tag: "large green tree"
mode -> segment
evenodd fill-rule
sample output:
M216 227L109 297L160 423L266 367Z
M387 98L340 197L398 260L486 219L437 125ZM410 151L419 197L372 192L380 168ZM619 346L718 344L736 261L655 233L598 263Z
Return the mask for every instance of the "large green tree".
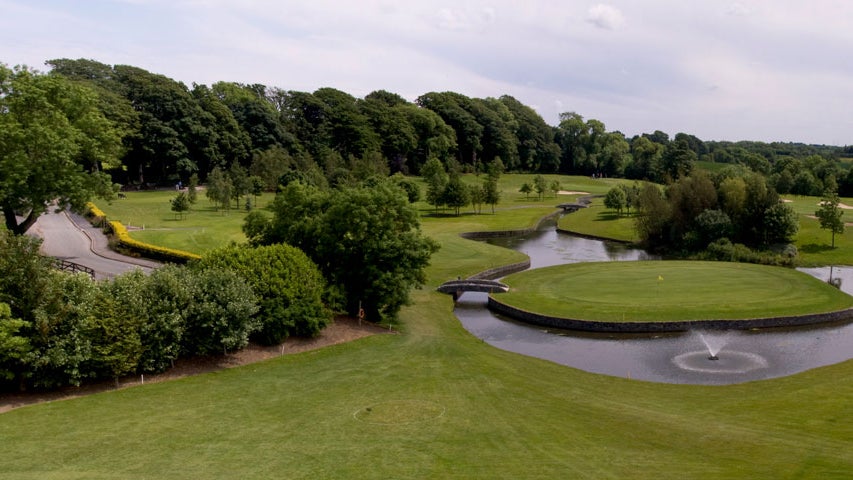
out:
M394 319L402 306L407 303L410 290L423 284L425 280L425 269L433 252L437 250L438 245L420 232L417 210L410 205L403 191L389 180L379 182L372 186L323 191L294 182L286 187L277 197L272 206L274 217L268 224L258 215L249 215L244 230L253 243L268 244L284 242L302 249L319 267L335 292L341 307L354 316L362 306L370 320Z
M21 67L10 69L0 63L0 201L7 229L17 234L25 233L54 200L59 206L70 205L78 209L94 196L110 198L116 193L108 176L100 170L102 164L114 161L121 148L120 136L98 108L97 97L91 90L57 75L46 75Z

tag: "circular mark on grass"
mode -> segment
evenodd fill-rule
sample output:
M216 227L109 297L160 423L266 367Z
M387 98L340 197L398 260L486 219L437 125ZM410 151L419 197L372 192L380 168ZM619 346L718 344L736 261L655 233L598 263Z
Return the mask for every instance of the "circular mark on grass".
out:
M400 425L424 422L441 417L446 410L443 406L430 401L418 400L392 400L371 405L360 409L353 413L354 418L367 423L389 425Z

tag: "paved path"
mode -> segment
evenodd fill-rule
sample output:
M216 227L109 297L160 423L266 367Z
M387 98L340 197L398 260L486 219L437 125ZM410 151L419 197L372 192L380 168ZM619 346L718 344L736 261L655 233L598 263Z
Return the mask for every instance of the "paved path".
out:
M93 226L82 216L67 212L55 213L51 211L42 215L30 229L29 234L42 238L43 242L41 249L43 254L73 262L94 269L96 279L106 279L137 268L148 272L162 264L153 261L121 255L109 249L107 238L100 229Z

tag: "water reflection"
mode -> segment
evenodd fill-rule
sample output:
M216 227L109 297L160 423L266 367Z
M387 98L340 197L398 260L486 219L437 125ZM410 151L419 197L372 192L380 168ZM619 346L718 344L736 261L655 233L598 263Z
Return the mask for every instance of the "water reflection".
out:
M701 354L706 356L704 344L691 333L677 333L661 335L602 335L550 329L519 323L492 313L485 306L488 295L468 292L462 295L456 307L456 315L467 330L495 347L551 361L595 373L666 383L727 384L785 376L821 366L834 364L853 358L853 324L825 325L815 327L739 332L730 332L720 352L721 359L763 359L749 368L730 368L726 362L716 364L708 359L708 366L695 363ZM525 237L492 239L488 242L525 252L531 259L532 268L587 261L624 261L657 259L641 250L627 248L619 243L605 242L557 233L552 223ZM832 276L842 278L842 287L848 294L853 286L853 267L833 268ZM829 267L821 269L801 269L823 280L829 280ZM690 358L689 368L685 368L685 358Z

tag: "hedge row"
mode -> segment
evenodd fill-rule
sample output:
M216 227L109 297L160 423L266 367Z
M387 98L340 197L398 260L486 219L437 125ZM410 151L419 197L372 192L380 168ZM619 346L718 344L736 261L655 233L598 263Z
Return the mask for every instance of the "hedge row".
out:
M179 263L185 263L192 260L199 260L202 256L188 252L153 245L138 241L130 237L125 226L117 221L110 221L109 225L112 232L116 237L120 245L137 253L144 257L170 262Z

